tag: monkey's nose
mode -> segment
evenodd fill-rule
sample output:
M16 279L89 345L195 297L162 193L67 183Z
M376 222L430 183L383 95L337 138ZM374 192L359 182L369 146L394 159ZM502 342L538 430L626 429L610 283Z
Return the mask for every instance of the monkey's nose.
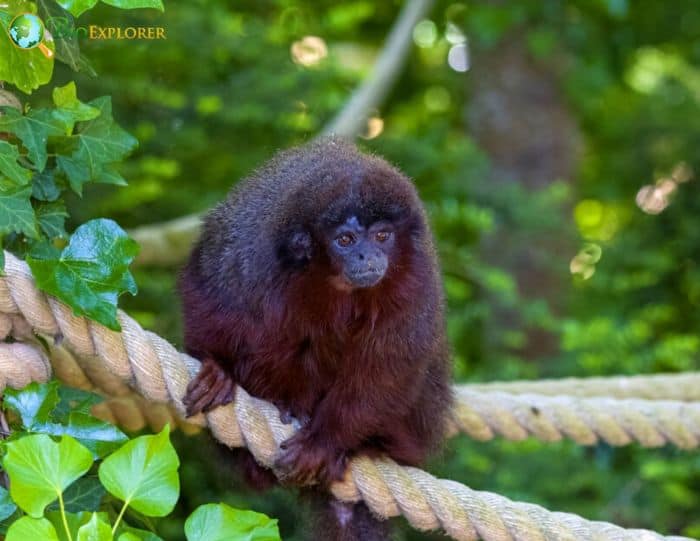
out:
M387 257L383 254L363 254L361 258L358 254L356 264L351 266L346 272L346 276L353 285L355 287L361 288L374 286L384 277L388 264Z

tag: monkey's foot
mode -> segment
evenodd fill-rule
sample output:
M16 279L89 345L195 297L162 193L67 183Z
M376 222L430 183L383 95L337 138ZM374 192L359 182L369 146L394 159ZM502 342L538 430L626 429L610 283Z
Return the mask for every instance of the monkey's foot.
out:
M275 464L282 474L282 480L290 484L303 486L319 483L326 485L333 481L342 480L345 472L347 461L347 453L329 444L321 438L315 437L308 430L302 429L280 445L281 453Z
M232 402L234 398L235 385L229 374L213 359L207 358L202 361L202 367L196 377L190 382L183 402L186 408L187 415L191 416L200 412L206 412L218 406Z
M283 424L292 425L297 429L301 428L309 422L310 418L307 414L300 415L294 413L291 408L287 407L284 402L278 401L273 402L280 412L279 418Z

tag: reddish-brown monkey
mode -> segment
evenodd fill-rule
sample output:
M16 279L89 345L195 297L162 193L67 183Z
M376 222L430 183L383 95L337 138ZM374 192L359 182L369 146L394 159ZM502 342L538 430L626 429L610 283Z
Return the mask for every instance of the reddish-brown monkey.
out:
M290 482L303 485L317 481L323 484L341 478L348 458L359 453L386 454L402 464L419 465L442 439L447 412L451 403L449 362L444 332L443 299L438 266L425 213L414 186L403 174L378 157L363 154L350 144L332 139L284 152L234 188L228 198L207 216L202 234L180 279L185 319L186 350L203 361L202 371L188 389L186 403L191 414L232 401L236 383L253 395L278 404L285 422L295 417L303 426L283 447L277 464ZM363 507L350 508L328 503L329 522L322 524L318 539L385 539L386 531ZM248 457L246 477L261 486L272 478Z

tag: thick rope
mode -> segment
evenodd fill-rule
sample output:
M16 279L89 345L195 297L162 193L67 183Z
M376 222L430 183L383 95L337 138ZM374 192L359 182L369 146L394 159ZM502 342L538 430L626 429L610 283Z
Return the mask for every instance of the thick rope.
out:
M627 445L635 441L646 447L657 447L669 444L685 449L697 448L700 444L700 402L654 401L637 399L581 398L566 396L550 396L531 394L516 395L503 392L483 392L473 391L467 386L457 386L455 390L457 400L454 415L457 430L479 440L492 439L497 434L511 440L520 440L533 436L544 441L558 441L565 437L583 445L592 445L601 440L615 446Z
M636 540L685 539L678 537L667 537L645 530L626 530L607 523L587 521L574 515L551 512L534 505L514 502L492 493L474 491L453 481L437 479L421 470L399 466L389 460L372 460L359 456L351 461L344 481L331 486L334 496L346 501L363 500L377 516L384 518L403 514L414 528L421 530L441 528L455 539L495 541L518 540ZM26 333L28 327L74 353L97 373L104 364L108 369L100 383L120 394L127 383L149 401L172 404L179 413L184 414L182 402L188 382L198 369L198 362L189 356L179 353L167 341L145 330L120 310L118 317L123 330L117 333L84 318L74 316L68 307L36 289L28 266L6 252L5 276L0 276L0 312L4 328ZM262 465L273 467L280 443L292 435L293 427L282 423L274 406L249 395L238 387L235 402L189 420L201 424L206 424L217 439L230 447L247 447ZM27 351L28 344L2 344L5 357L0 354L0 366L4 383L21 385L32 379L42 381L50 377L45 356ZM29 378L20 373L20 366L28 366Z
M663 374L582 378L571 378L530 381L494 382L464 385L464 387L473 391L488 392L496 391L517 394L530 394L561 395L585 397L600 396L619 398L639 398L656 400L700 401L700 372L686 372L677 374Z

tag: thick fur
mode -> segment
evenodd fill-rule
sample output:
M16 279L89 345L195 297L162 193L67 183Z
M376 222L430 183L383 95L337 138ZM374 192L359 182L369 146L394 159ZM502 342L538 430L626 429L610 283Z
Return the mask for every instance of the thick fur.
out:
M304 422L304 426L286 444L277 464L295 484L309 484L314 478L324 484L342 476L347 458L357 453L386 454L402 464L419 465L441 441L451 400L449 363L444 331L443 299L436 257L424 210L413 185L403 174L378 157L362 154L352 145L332 139L282 153L232 190L228 198L206 217L202 234L180 279L185 319L185 341L188 352L210 364L208 379L199 381L200 388L213 388L207 407L233 399L220 382L225 376L255 396L276 403L284 413ZM373 287L348 291L337 287L332 279L338 274L325 250L327 232L353 215L366 225L382 220L389 221L395 229L396 251L383 280ZM374 521L365 508L351 511L358 520L342 526L347 534ZM247 471L249 480L269 479L269 474ZM365 533L339 539L382 539ZM310 235L313 242L298 244L299 233ZM246 468L258 467L250 459ZM336 539L319 534L318 539Z

